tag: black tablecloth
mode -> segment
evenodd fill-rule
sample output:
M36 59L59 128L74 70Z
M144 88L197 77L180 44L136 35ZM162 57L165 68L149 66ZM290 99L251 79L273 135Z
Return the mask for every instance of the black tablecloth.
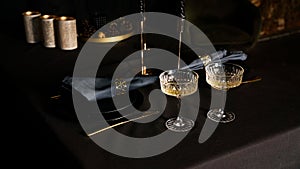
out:
M296 60L299 56L298 51L300 34L293 35L265 42L260 42L253 48L246 52L249 57L243 64L247 71L245 79L257 75L262 76L262 81L243 85L229 92L227 107L236 113L237 117L234 122L226 124L220 124L209 140L202 144L198 144L198 138L206 117L205 115L209 107L211 90L206 84L203 76L201 76L199 88L201 95L201 106L195 127L184 140L172 149L157 156L141 159L134 159L117 156L102 149L82 133L76 118L71 120L63 118L49 108L49 97L56 94L63 78L71 74L77 57L83 44L81 41L78 49L71 51L64 51L57 48L53 49L44 48L41 44L27 44L23 38L2 34L6 42L3 46L4 55L0 65L2 70L9 76L12 83L26 95L16 97L28 100L33 106L45 119L57 136L74 155L85 169L106 168L138 169L143 168L151 169L170 168L178 169L197 168L201 169L234 168L250 169L255 168L267 169L284 168L296 169L300 167L300 119L298 107L299 103L299 64ZM135 131L134 125L128 124L118 128L130 128Z

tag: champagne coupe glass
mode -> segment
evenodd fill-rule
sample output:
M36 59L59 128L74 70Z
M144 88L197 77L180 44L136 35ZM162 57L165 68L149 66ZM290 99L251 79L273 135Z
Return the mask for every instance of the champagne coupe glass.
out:
M242 67L236 64L228 63L210 63L205 67L206 75L206 82L212 87L218 90L227 91L231 88L238 87L242 82L242 81L244 70ZM233 121L235 119L235 115L233 112L229 112L225 111L221 108L216 108L218 109L212 109L207 113L207 117L212 120L216 122L220 122L225 123Z
M162 72L159 77L160 81L160 84L162 92L168 95L176 97L178 100L178 110L180 110L181 101L181 97L190 95L196 92L198 87L198 81L199 75L195 72L190 70L186 70L174 69L175 70L170 70ZM165 124L167 128L171 130L172 131L178 132L182 132L189 131L194 125L194 121L190 119L182 117L179 115L178 117L167 120Z

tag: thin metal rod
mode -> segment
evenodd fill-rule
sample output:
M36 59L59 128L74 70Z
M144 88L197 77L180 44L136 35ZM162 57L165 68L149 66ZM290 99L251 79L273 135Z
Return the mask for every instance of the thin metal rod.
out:
M135 118L128 120L112 125L96 131L89 134L87 135L90 137L100 133L107 130L117 126L119 126L127 123L133 121L144 118L148 117L152 115L157 114L160 112L156 111L153 113L145 114L145 115Z
M181 3L180 6L180 14L181 18L180 25L179 38L178 57L178 69L180 69L181 54L182 38L182 34L184 30L185 16L185 0L181 0L180 3Z
M180 67L181 56L181 52L182 40L182 36L184 24L184 19L181 19L180 26L179 38L179 42L178 46L179 44L178 51L178 69L180 69L181 65Z
M263 79L260 77L256 77L255 79L243 81L242 83L244 84L249 83L261 81Z
M146 50L145 47L146 49L146 44L144 40L144 29L145 15L144 17L145 9L145 0L140 0L140 11L142 19L140 24L141 28L140 38L141 44L140 43L141 49L141 74L144 75L145 75L146 69L145 71L144 60L144 51Z

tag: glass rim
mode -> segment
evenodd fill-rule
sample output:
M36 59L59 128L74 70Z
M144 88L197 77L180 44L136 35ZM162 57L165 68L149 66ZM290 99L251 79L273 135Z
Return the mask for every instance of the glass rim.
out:
M199 79L199 77L198 73L194 72L196 71L185 69L169 69L171 70L166 70L161 73L160 72L159 79L161 80L163 75L166 73L168 73L172 71L177 72L179 71L184 72L191 72L194 76L195 74L195 79Z
M237 64L233 63L221 63L222 66L231 66L229 65L236 67L240 69L240 71L237 71L239 72L235 74L234 77L243 75L244 71L244 68L241 66ZM223 67L224 75L217 75L213 73L210 73L212 72L207 70L211 67L211 66L217 64L221 64L219 63L212 63L208 64L205 68L205 70L206 74L219 77L231 77L233 76L229 76L225 74L224 68Z

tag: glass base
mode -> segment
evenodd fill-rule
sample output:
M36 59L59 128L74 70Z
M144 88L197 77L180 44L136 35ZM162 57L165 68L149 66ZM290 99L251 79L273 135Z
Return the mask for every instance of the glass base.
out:
M221 109L212 109L207 113L207 117L213 121L217 122L226 123L233 121L235 118L235 114L232 112L225 112Z
M192 129L194 125L194 121L186 118L180 117L182 118L172 118L168 120L167 120L165 124L168 129L172 131L179 132L184 132L188 131Z

